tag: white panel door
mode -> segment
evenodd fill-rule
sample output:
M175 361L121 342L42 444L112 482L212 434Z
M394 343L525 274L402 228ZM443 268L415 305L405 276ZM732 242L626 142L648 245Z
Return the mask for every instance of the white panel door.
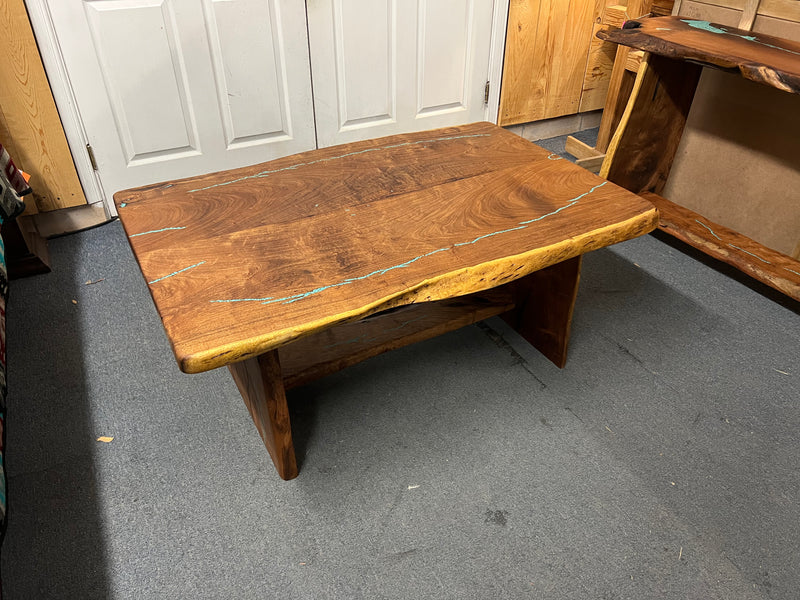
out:
M107 197L120 189L256 163L316 147L304 4L298 0L49 0L47 4L83 125L97 161L100 178Z
M483 120L485 85L488 77L493 8L493 0L308 0L308 22L318 143L320 147L403 132L416 131Z

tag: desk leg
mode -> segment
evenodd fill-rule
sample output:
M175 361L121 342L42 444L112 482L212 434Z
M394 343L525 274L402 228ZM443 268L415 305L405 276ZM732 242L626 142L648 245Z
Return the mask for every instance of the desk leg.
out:
M502 317L524 338L561 369L565 364L572 317L580 276L580 271L582 256L578 256L530 274L517 282L517 308Z
M292 438L290 419L277 349L256 357L229 365L229 369L278 472L282 479L287 480L295 478L298 472Z

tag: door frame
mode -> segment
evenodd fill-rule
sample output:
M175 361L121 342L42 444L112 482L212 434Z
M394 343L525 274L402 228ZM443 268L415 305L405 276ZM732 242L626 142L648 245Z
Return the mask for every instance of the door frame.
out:
M485 107L484 119L497 125L499 115L500 91L502 76L506 40L508 16L510 0L494 0L488 71L489 91L488 102Z
M77 106L48 5L48 0L24 0L28 10L29 17L39 48L40 53L81 184L89 204L102 203L108 218L117 217L117 212L112 199L105 194L99 174L93 167L87 150L88 138ZM497 124L508 13L510 0L493 0L493 18L488 67L489 97L484 112L484 119Z

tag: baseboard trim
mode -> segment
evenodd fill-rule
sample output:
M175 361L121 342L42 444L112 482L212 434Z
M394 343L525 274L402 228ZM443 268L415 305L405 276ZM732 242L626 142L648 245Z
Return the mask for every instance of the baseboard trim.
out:
M114 220L108 216L102 202L40 213L31 216L35 221L39 234L47 239L87 229Z
M531 141L567 135L599 126L602 111L598 110L559 117L544 120L521 124L505 126L506 129Z

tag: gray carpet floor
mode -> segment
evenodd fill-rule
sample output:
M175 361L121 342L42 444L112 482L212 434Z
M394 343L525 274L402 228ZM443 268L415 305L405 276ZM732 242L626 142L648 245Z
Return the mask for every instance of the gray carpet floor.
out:
M796 599L800 588L800 354L799 308L695 258L662 239L648 236L586 255L567 368L559 371L497 318L375 358L290 393L291 415L301 468L299 478L283 483L274 470L227 369L191 376L179 372L119 222L51 241L54 273L13 282L8 310L9 395L7 449L10 521L1 559L5 599L74 598L486 599L493 598L602 599Z

